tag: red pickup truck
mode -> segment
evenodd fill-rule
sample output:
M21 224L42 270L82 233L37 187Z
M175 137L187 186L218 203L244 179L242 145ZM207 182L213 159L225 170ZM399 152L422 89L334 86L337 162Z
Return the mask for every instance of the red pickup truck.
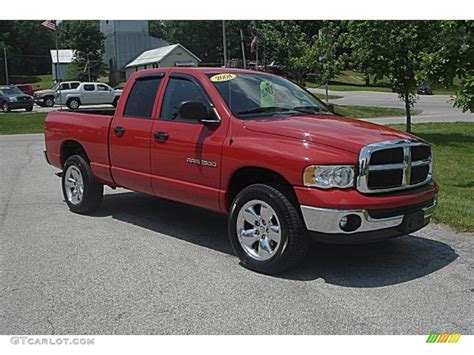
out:
M78 112L52 112L47 117L45 127L46 158L49 163L62 170L62 189L66 203L72 212L87 214L99 208L103 195L103 185L126 188L228 214L228 231L233 249L245 267L264 273L277 273L295 265L304 257L310 236L322 242L341 243L364 243L408 234L426 226L436 205L437 185L432 179L432 158L430 145L415 136L378 125L337 116L309 92L293 83L276 75L246 70L215 68L164 68L136 72L128 82L113 116Z

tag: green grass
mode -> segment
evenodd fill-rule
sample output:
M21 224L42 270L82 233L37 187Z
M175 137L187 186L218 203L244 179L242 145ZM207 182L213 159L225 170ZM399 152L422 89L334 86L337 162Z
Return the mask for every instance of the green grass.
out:
M43 133L44 121L47 113L39 113L13 112L8 113L0 113L0 135L15 134L40 133Z
M344 71L331 81L328 86L329 90L340 91L365 91L388 92L392 92L389 82L385 78L374 83L374 77L371 75L370 81L370 85L366 86L364 74L356 71ZM434 94L453 95L459 86L460 80L456 78L452 86L447 88L441 86L436 84L432 85L433 91ZM324 86L320 86L310 81L306 82L306 88L319 88L324 89Z
M406 112L402 109L373 107L363 106L350 106L334 105L335 113L345 117L354 118L372 118L381 117L400 116L404 116Z
M447 224L460 231L474 232L474 176L472 170L474 166L474 123L467 123L437 123L417 124L413 125L413 133L431 143L433 148L433 156L434 160L433 167L434 178L440 188L438 206L434 216L436 221ZM403 130L405 126L397 125L392 127Z
M26 83L33 84L33 89L38 90L49 89L53 84L53 82L52 75L25 76L19 75L12 75L10 78L10 82L14 84L19 84Z

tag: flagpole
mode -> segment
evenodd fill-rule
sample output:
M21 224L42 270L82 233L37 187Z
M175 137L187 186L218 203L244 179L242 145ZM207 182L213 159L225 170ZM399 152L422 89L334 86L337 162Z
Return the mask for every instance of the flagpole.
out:
M55 69L56 71L56 80L58 85L59 99L60 107L60 111L62 111L62 103L61 86L61 82L59 76L59 53L58 42L58 38L57 31L58 33L57 21L56 23L55 38L56 54L56 58L57 60Z

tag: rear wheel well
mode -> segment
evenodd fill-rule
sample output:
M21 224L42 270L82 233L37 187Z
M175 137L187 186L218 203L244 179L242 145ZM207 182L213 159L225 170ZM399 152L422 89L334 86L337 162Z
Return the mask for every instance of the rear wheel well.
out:
M82 156L89 164L89 159L85 150L81 144L76 141L68 140L63 143L61 150L61 164L64 165L64 164L68 158L74 155L78 155Z
M263 168L251 167L245 167L247 168L242 168L235 172L232 177L229 184L226 202L229 209L234 199L241 190L250 185L259 183L269 185L277 189L281 192L298 208L298 201L292 185L281 175L271 170Z

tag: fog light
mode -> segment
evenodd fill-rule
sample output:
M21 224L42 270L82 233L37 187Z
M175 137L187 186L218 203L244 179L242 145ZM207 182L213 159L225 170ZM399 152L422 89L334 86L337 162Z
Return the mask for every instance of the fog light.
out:
M339 222L339 226L343 231L348 232L352 232L358 229L361 225L361 219L358 215L352 214L351 215L347 215L341 218Z

